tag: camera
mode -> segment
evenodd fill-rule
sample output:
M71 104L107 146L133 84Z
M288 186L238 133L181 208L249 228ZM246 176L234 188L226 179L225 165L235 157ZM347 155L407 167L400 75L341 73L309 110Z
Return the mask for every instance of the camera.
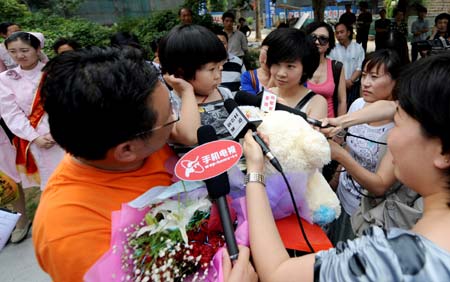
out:
M426 40L416 42L419 53L420 52L426 52L430 55L437 54L448 51L450 51L450 44L449 40L445 39L441 37L441 38L436 39L432 40Z

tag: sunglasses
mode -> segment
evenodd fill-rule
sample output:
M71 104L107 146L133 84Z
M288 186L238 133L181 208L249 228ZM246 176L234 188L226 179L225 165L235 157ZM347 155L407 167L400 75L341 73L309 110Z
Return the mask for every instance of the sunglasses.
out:
M317 42L315 41L318 40L319 44L323 46L327 44L328 42L329 44L329 37L323 36L318 36L314 34L311 35L311 36L313 40L313 42Z

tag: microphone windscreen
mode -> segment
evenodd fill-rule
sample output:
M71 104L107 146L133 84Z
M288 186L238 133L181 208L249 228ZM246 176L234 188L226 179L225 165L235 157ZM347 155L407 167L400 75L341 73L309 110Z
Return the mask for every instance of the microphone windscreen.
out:
M218 140L218 138L215 129L210 125L204 125L200 127L199 127L197 131L197 136L199 145L201 145L209 142Z
M244 91L238 91L235 95L234 99L237 104L240 105L248 105L258 107L260 107L262 99L262 96L256 96Z
M229 114L232 112L233 112L233 110L239 106L237 102L234 100L230 98L230 99L225 100L224 102L224 106Z

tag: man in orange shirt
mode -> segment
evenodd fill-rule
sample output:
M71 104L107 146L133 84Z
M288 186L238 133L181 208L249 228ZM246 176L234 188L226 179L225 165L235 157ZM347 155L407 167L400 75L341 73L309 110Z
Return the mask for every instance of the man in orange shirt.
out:
M106 48L93 48L74 52L68 52L49 62L45 69L47 76L42 89L45 110L48 114L51 132L56 142L68 152L64 159L51 177L43 194L33 223L33 241L37 258L40 265L55 281L82 281L85 273L110 247L111 227L111 212L121 208L121 204L131 201L151 188L159 185L170 186L172 176L166 168L169 159L174 155L166 143L174 123L180 119L172 105L168 90L158 79L158 74L141 57L137 50Z

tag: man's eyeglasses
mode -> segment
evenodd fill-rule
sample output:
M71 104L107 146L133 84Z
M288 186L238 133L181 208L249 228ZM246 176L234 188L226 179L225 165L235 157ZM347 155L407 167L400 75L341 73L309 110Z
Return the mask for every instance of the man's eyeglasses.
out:
M311 35L313 42L317 42L315 41L318 40L320 45L324 46L325 45L328 43L329 43L329 37L323 36L318 36L314 34Z
M171 114L169 118L169 121L162 125L158 126L155 127L149 130L143 131L139 133L136 134L135 137L140 137L160 129L171 125L179 121L180 120L180 116L179 109L173 99L170 93L169 94L169 98L171 109Z

